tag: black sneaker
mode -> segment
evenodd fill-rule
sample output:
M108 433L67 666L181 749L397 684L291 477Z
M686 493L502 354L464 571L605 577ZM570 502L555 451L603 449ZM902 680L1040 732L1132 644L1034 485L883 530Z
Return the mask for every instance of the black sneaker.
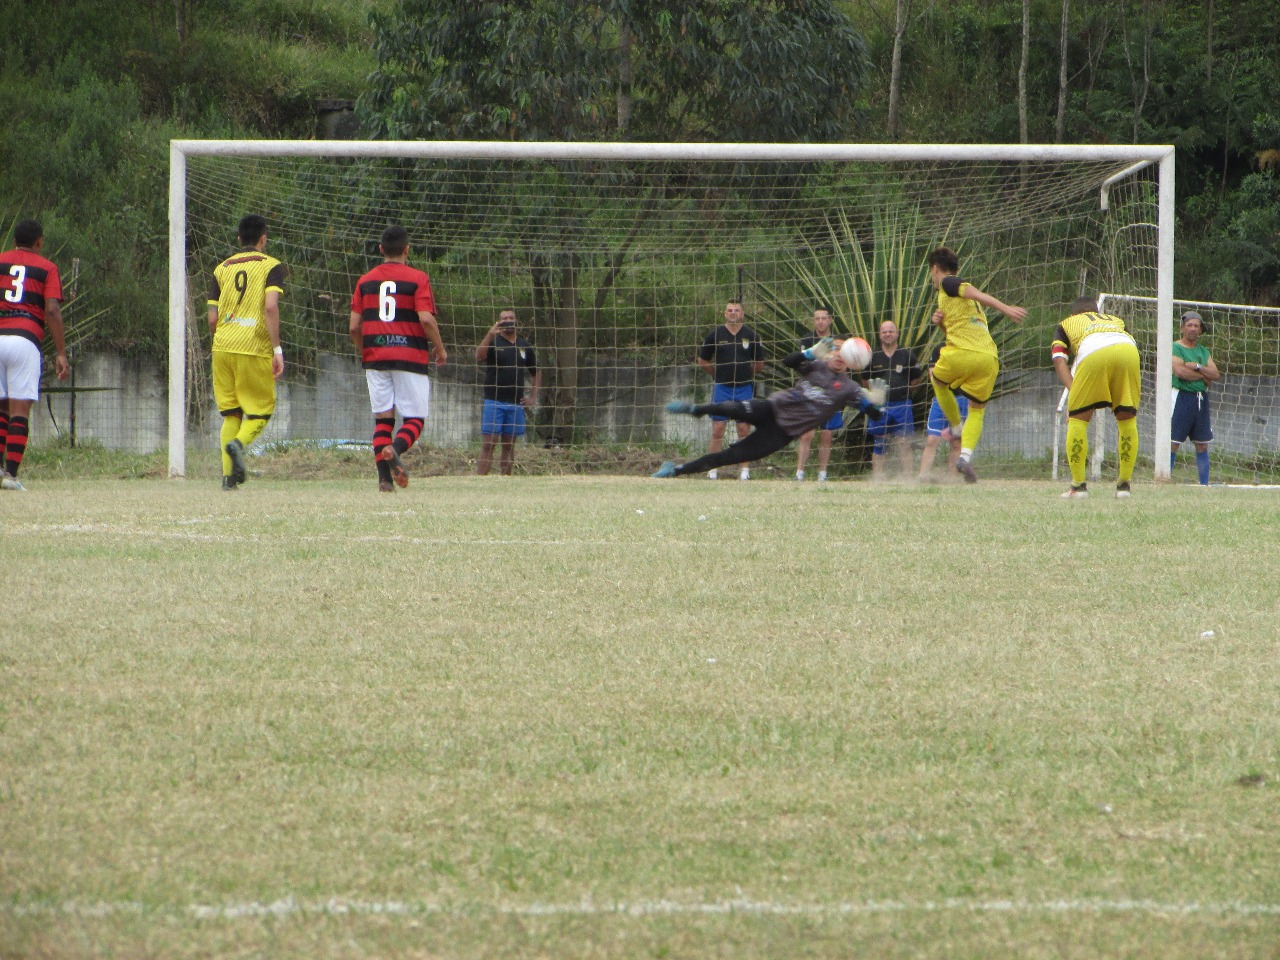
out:
M956 467L957 471L962 475L966 483L971 484L978 482L978 478L969 458L962 457L957 460Z
M232 491L236 489L237 485L233 478L230 476L224 476L222 479L222 491Z
M1079 485L1072 484L1067 491L1059 495L1061 499L1074 500L1082 500L1088 498L1087 482Z
M1122 482L1117 484L1115 495L1117 499L1125 499L1131 497L1131 486L1129 482Z
M247 472L244 457L244 447L238 439L234 439L226 444L225 450L231 460L232 468L230 478L235 485L243 484L247 478Z

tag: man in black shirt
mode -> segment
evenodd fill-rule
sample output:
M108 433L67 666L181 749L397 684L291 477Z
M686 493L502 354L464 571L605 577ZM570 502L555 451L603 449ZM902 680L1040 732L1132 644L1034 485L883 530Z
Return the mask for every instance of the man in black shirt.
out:
M924 372L911 349L899 346L899 331L895 322L886 319L879 328L880 349L873 352L870 362L862 373L864 385L875 379L881 379L887 384L888 392L884 419L867 424L867 436L873 440L872 459L873 479L883 480L887 446L886 440L891 442L901 462L903 475L909 477L913 473L912 455L909 440L914 431L914 418L910 392L921 383Z
M500 470L503 475L511 475L513 470L515 438L526 433L526 412L536 406L541 377L532 343L517 335L517 321L514 309L501 310L498 320L475 349L476 362L485 366L483 411L481 428L482 447L477 469L478 474L487 475L491 467L494 445L500 441ZM530 392L526 395L524 391L526 373L532 377Z
M740 301L729 300L724 311L724 323L711 330L703 341L696 358L696 363L714 379L711 403L746 402L754 396L753 378L764 368L763 348L755 331L743 323L744 311ZM709 453L717 453L722 449L727 417L713 413ZM745 439L751 431L750 424L737 421L736 427L739 440ZM749 467L744 464L740 474L742 480L749 480ZM708 475L712 480L717 478L717 471L713 468Z

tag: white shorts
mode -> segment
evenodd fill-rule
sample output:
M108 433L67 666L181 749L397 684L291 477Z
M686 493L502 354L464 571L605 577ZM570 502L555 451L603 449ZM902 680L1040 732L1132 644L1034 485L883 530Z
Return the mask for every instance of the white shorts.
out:
M39 348L25 337L14 335L0 335L0 397L34 401L38 399L42 359Z
M376 414L393 409L402 417L427 418L429 414L430 378L425 374L393 370L365 370L372 412Z

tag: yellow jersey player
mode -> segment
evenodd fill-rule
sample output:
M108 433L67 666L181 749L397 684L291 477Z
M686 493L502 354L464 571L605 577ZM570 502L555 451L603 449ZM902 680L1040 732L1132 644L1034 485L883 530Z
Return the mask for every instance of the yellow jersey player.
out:
M1096 299L1082 296L1070 306L1070 315L1058 325L1052 344L1052 361L1057 375L1068 391L1067 457L1072 477L1071 487L1061 496L1065 499L1087 498L1086 469L1088 450L1087 427L1096 409L1110 407L1115 415L1118 437L1118 479L1116 494L1117 498L1128 498L1138 450L1137 411L1140 399L1140 361L1137 346L1121 318L1099 313Z
M1018 306L1009 306L958 277L959 262L957 254L947 247L939 247L929 254L930 275L936 289L938 306L932 317L933 322L945 330L946 340L932 374L935 397L950 426L953 436L961 436L961 451L955 467L969 484L978 480L971 462L983 429L985 406L991 397L999 370L998 351L989 331L987 319L982 307L991 307L1019 324L1026 315L1026 310ZM969 400L968 415L962 418L956 395Z
M279 299L283 291L284 267L279 261L263 252L266 244L266 219L253 213L241 219L237 233L242 249L215 267L208 300L208 323L213 336L213 385L215 401L223 419L220 433L224 490L233 490L247 478L245 451L261 433L274 412L276 401L275 381L285 371L280 336Z

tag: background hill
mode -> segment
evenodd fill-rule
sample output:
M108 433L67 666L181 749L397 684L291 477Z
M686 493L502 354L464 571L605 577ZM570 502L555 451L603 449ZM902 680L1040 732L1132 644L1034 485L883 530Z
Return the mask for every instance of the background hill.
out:
M177 137L315 137L326 101L358 99L364 131L386 130L388 93L405 76L395 47L414 18L455 16L468 5L380 0L149 0L133 4L66 0L35 21L26 6L8 5L0 15L5 44L0 56L0 93L7 110L6 136L0 140L0 227L22 216L39 216L60 263L81 260L82 316L99 315L81 330L95 346L160 354L165 345L168 140ZM1071 2L1037 0L1022 1L941 3L930 0L847 0L830 4L752 3L762 22L783 7L798 9L801 18L830 5L860 34L865 56L851 110L840 112L837 135L851 141L998 142L1174 143L1178 148L1178 297L1280 303L1280 113L1273 94L1280 85L1280 32L1271 2L1237 0L1231 4L1148 0ZM571 2L539 0L523 7L554 19ZM708 16L728 16L743 5L703 3ZM602 2L592 7L607 18L626 6ZM1024 81L1020 83L1024 31L1028 49ZM821 74L835 68L816 61L806 66ZM821 134L831 137L833 124L827 117Z

